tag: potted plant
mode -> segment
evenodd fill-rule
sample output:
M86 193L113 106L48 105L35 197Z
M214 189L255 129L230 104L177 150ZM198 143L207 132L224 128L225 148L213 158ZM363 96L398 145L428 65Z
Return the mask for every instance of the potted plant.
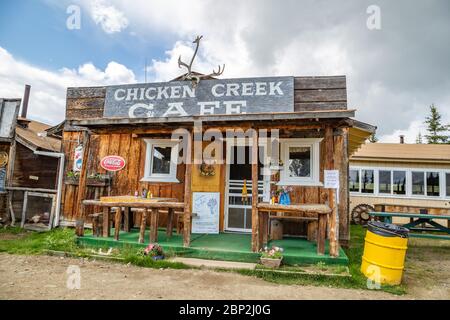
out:
M147 247L142 250L142 252L141 252L143 256L148 256L152 258L154 260L160 260L164 259L164 253L162 247L157 244L149 244Z
M265 248L260 250L261 254L260 260L262 265L272 268L278 268L281 264L283 257L283 248L275 246L270 247L272 248L265 247Z

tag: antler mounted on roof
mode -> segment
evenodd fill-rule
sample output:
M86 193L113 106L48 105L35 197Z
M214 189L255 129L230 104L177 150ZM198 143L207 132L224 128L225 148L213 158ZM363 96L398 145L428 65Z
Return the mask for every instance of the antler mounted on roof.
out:
M207 75L197 75L193 74L192 69L192 65L198 51L199 45L201 40L203 36L197 36L193 42L197 45L196 46L194 53L189 64L186 63L181 60L181 55L179 56L178 63L179 69L183 66L187 69L187 73L182 77L182 80L191 80L194 87L196 87L197 86L201 79L207 78L213 76L219 76L224 72L225 64L221 67L219 64L217 72L213 70L213 72Z

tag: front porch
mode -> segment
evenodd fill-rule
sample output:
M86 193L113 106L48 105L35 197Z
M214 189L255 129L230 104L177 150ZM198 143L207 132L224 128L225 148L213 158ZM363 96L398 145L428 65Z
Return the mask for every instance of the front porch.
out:
M180 256L216 260L247 262L258 262L260 253L252 252L251 243L251 234L233 233L205 234L191 234L191 240L190 247L183 247L183 236L179 234L174 234L169 238L166 236L165 229L161 228L158 233L158 244L161 245L166 252ZM269 242L269 246L274 245L284 248L284 263L288 265L296 265L315 264L321 262L328 264L348 265L348 259L344 251L340 248L338 257L333 257L329 256L328 241L325 247L325 255L321 255L317 254L317 247L316 243L308 241L306 239L294 237L286 237L282 240L273 240ZM78 237L78 244L100 248L115 247L143 248L148 245L149 235L147 230L144 238L146 243L138 243L139 233L139 229L132 229L128 232L120 231L120 241L115 240L113 236L105 237L94 237L89 231L82 237ZM110 234L114 234L113 227Z

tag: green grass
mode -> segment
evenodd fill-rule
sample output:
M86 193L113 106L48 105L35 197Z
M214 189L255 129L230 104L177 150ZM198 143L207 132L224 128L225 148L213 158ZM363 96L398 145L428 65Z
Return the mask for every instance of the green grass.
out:
M277 273L276 271L260 270L237 270L238 273L250 276L255 276L264 280L280 284L299 285L306 285L325 286L339 288L367 289L367 279L360 271L361 259L364 247L364 239L366 230L360 226L351 225L351 237L350 246L345 251L349 259L349 270L351 277L335 277L318 274L291 274ZM393 286L383 285L380 290L397 295L402 295L406 293L406 287L402 285L398 286ZM316 267L320 270L324 271L329 267L319 263Z
M344 250L349 258L349 270L351 277L333 276L318 274L303 274L281 273L265 269L231 271L245 275L257 277L272 282L280 284L290 284L324 286L344 288L367 289L367 281L365 277L360 271L361 257L363 252L365 231L361 226L351 226L350 248ZM5 252L13 254L44 254L49 250L69 252L73 256L83 256L88 257L96 253L93 249L76 245L74 230L70 229L58 228L48 232L31 232L16 228L0 229L0 252ZM139 254L138 250L126 247L115 249L111 256L119 259L124 263L129 263L138 266L150 268L163 268L184 269L191 268L182 263L161 260L155 261ZM382 286L381 290L394 294L400 295L406 293L406 286ZM315 266L317 270L340 274L347 270L339 270L335 267L320 263ZM302 266L297 266L298 270L302 270ZM101 248L104 252L109 248Z
M98 249L105 253L109 248L97 248L97 252L91 248L76 245L76 237L73 229L65 228L57 228L47 232L36 232L26 231L16 227L0 229L0 252L4 252L12 254L35 255L50 252L66 252L69 256L80 257L87 257L100 254ZM186 265L178 262L172 262L164 260L155 261L149 257L143 256L135 249L125 247L120 250L115 248L109 257L113 258L117 258L113 261L120 261L143 267L160 269L165 268L182 269L191 268ZM108 259L108 256L103 257Z

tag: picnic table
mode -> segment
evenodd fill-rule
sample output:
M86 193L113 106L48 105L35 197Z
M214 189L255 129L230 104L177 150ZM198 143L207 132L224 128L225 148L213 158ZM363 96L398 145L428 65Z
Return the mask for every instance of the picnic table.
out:
M150 242L156 242L158 229L159 209L168 209L167 232L168 237L172 236L174 212L175 209L184 209L184 202L179 202L173 198L162 198L158 197L150 198L144 198L129 196L112 196L108 197L103 197L98 200L85 200L81 203L84 205L98 206L103 208L103 226L102 237L110 237L110 217L112 208L118 208L115 212L115 226L114 239L119 240L120 225L122 220L122 207L124 212L125 222L128 220L129 213L131 208L138 208L142 209L142 217L140 227L139 242L143 244L147 218L147 215L150 214ZM128 223L124 223L126 231L129 231L130 227Z
M260 216L261 220L259 232L262 236L262 243L267 245L268 239L268 222L270 219L291 220L303 220L318 221L317 242L317 253L323 255L325 252L325 246L326 232L328 216L332 211L329 206L322 204L293 204L289 205L275 204L271 204L262 202L257 204L258 213Z
M441 239L449 239L450 241L450 236L446 235L439 234L421 233L416 233L419 232L440 232L445 233L450 235L450 228L444 226L432 220L435 219L442 219L450 221L450 215L440 215L421 213L388 212L378 212L374 211L368 213L371 218L379 217L385 222L392 223L392 218L396 217L409 218L411 222L401 225L406 228L412 231L417 231L417 232L410 232L409 235L411 237L430 238ZM431 227L426 227L425 224L431 225Z

